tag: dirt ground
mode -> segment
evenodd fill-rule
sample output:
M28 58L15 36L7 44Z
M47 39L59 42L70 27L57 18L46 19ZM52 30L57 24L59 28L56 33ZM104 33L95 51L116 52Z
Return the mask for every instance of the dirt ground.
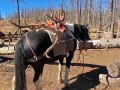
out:
M78 54L79 54L78 51L76 51L73 59L71 64L71 68L69 74L69 84L70 84L69 88L65 88L63 84L58 84L57 80L58 68L58 62L55 62L47 64L45 66L42 78L41 79L41 84L42 90L104 90L106 86L105 84L101 84L99 81L99 74L105 74L107 73L106 68L106 64L107 66L109 62L110 63L115 62L115 61L120 60L120 49L116 48L112 49L108 49L108 51L102 51L104 50L98 51L93 50L95 51L88 50L86 53L86 51L82 52L84 53L84 63L81 55L81 60L78 60L77 62ZM13 65L13 55L5 55L4 60L1 60L0 63L0 90L11 90L11 81L14 75L14 67L10 66ZM34 73L33 69L30 67L26 69L27 85L28 90L35 90L35 87L32 81ZM120 87L115 85L109 85L106 89L107 90L120 90ZM63 71L63 78L64 76L64 69Z

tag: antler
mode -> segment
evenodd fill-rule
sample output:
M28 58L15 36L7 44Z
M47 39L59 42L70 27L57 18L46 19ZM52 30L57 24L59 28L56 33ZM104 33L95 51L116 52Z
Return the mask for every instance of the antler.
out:
M63 21L66 17L66 15L63 9L61 9L58 11L59 15L59 19L63 19Z
M56 23L54 24L57 24L63 21L66 17L66 15L64 11L60 9L58 12L58 17L59 17L61 18L56 18L56 14L51 16L50 17L47 13L46 15L44 8L43 10L45 17L47 16L48 17ZM61 10L61 15L59 13ZM62 12L64 16L61 16L62 14ZM54 16L54 17L53 18L53 16Z
M9 21L10 23L19 28L20 30L21 28L29 28L32 29L32 28L35 28L35 26L42 27L44 26L44 24L28 24L25 22L26 25L19 25L11 21ZM33 27L31 28L31 27Z
M44 9L43 9L43 12L44 12L45 16L49 17L49 18L55 22L55 30L53 30L54 33L56 33L56 39L55 39L55 42L45 52L44 54L47 58L50 58L50 56L48 54L50 52L50 50L52 50L55 46L57 44L57 42L61 34L61 32L58 30L57 25L58 23L62 22L64 19L61 20L60 18L58 18L57 19L53 17L53 15L52 16L50 16L45 13ZM65 13L64 13L65 16ZM60 15L59 15L60 16ZM65 18L65 17L64 17ZM57 20L58 19L58 20Z
M44 9L43 8L43 12L45 16L46 21L48 22L48 20Z

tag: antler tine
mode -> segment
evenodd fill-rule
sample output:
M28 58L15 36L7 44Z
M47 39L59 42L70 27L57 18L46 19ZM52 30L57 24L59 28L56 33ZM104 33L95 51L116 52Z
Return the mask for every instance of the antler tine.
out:
M54 16L54 11L52 11L50 12L52 19Z
M55 11L54 17L56 17L57 11Z
M24 19L24 20L25 25L29 25L26 23L26 19Z
M27 23L25 18L24 21L25 25L27 26L29 27L28 28L32 30L34 28L29 26L28 25Z
M67 15L66 16L64 9L63 11L64 17L65 19Z
M66 17L66 15L64 10L62 9L61 8L60 13L61 16L64 20Z
M50 13L51 17L53 16L52 10Z
M45 13L44 8L43 11L46 17L48 17L56 23L56 24L64 20L57 20ZM56 11L55 14L56 16Z
M20 29L23 28L21 26L17 24L12 21L8 20L9 22Z
M60 10L57 11L58 18L60 21L61 14Z
M48 19L44 9L43 8L43 12L45 16L46 21L48 21Z
M36 18L35 18L37 22L42 22Z

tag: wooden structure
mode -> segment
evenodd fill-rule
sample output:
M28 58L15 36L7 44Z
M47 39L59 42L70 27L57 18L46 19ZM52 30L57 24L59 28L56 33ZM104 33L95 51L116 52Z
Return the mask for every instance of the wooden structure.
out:
M10 46L8 51L8 47L1 47L0 50L0 55L9 55L14 53L14 46Z
M120 86L120 60L113 63L109 63L106 67L107 67L108 74L100 74L99 77L99 81L102 83L109 85L114 85L112 84Z
M90 40L85 42L81 41L78 42L77 49L100 49L113 48L119 48L120 46L120 38L115 38L113 39L104 39L94 40Z
M114 78L119 77L120 77L120 61L116 61L118 62L111 63L107 65L108 74L112 77L116 77Z
M0 37L1 39L5 37L6 35L2 32L0 30Z

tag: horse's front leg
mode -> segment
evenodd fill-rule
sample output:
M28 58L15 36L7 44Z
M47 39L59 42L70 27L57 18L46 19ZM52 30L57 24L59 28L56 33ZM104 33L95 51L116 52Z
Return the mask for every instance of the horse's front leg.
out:
M70 68L66 66L65 68L65 72L64 83L65 87L69 85L68 80L68 76L70 69Z
M68 82L68 76L69 74L71 61L73 57L74 53L70 53L68 57L66 57L66 61L65 74L64 83L65 87L68 87L69 83Z
M63 65L63 58L62 58L60 59L59 60L59 64L58 69L59 67L58 76L58 83L61 83L59 84L63 83L62 75Z

